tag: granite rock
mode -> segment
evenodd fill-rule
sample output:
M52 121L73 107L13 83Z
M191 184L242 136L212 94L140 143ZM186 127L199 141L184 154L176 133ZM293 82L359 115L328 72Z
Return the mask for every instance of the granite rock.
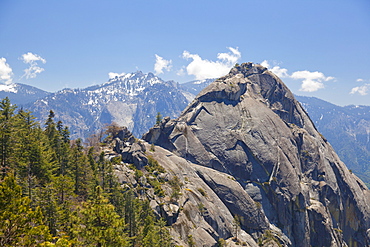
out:
M231 215L240 215L246 221L242 223L242 229L256 241L263 236L268 236L287 246L370 246L369 232L370 224L370 197L368 189L355 175L350 172L327 141L317 130L305 111L280 79L261 65L246 63L233 67L228 75L218 79L203 90L183 112L179 118L172 120L167 119L144 135L142 139L171 151L175 155L197 165L196 174L225 206ZM235 179L235 184L225 183L224 175Z

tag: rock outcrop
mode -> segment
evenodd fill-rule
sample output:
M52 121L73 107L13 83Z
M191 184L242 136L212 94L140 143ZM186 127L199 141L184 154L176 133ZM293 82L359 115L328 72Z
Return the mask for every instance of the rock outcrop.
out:
M208 238L228 238L232 232L231 228L220 227L220 220L214 219L223 216L223 223L231 224L231 216L240 216L242 229L250 246L274 242L286 246L370 246L370 194L363 182L350 172L340 160L328 142L316 129L304 110L281 80L262 66L250 63L245 63L233 68L228 75L217 80L204 89L183 112L179 118L174 120L165 117L161 124L154 127L142 138L146 141L162 147L172 152L163 157L158 153L158 161L166 168L176 173L185 170L195 178L191 181L199 180L210 199L201 203L209 210L215 210L216 204L224 214L216 216L220 211L214 211L208 215L214 218L207 220L208 226L201 228L208 233L207 239L195 235L204 242L212 241ZM183 239L184 226L191 229L191 225L185 223L186 217L179 216L172 225L175 232ZM191 201L200 196L187 194L186 200ZM191 206L181 205L192 215ZM183 160L167 162L165 158ZM198 221L193 223L193 228L201 225ZM212 204L208 204L211 199L220 201Z

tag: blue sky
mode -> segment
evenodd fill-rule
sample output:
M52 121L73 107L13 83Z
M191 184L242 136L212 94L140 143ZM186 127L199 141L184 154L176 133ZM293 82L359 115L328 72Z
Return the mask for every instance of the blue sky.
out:
M47 0L0 0L0 86L14 82L28 84L49 91L56 91L66 87L80 88L105 82L109 79L109 73L130 73L138 70L155 73L163 79L184 82L213 75L218 76L235 63L249 62L262 63L281 76L283 80L294 93L300 95L315 96L339 105L358 104L370 105L370 0L310 0L216 1L157 1L153 0L139 1Z

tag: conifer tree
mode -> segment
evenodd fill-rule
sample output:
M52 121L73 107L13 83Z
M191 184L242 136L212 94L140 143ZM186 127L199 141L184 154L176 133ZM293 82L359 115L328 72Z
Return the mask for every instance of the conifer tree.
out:
M109 204L107 199L102 194L102 189L98 186L92 199L85 203L83 205L77 213L77 214L74 218L74 225L72 231L79 246L121 246L123 247L128 246L128 239L124 231L124 220L116 213L113 205Z
M51 184L53 193L52 197L54 198L54 202L51 202L51 204L56 205L56 212L55 227L58 231L57 235L61 236L65 233L68 233L70 230L71 222L71 218L73 207L77 204L76 195L73 193L74 189L74 184L72 179L66 175L61 175L54 177Z
M54 154L43 132L37 123L32 119L34 119L30 112L24 111L21 110L17 115L17 133L15 138L17 144L15 149L13 151L17 157L14 161L17 174L22 182L22 184L27 191L29 197L33 202L33 197L32 190L37 186L46 184L50 182L53 170L55 168L55 164L53 161L53 156Z
M157 112L156 119L156 125L159 125L160 124L162 120L162 116L160 112Z
M0 166L2 174L0 178L0 246L73 246L90 246L171 246L170 236L164 222L155 218L148 200L139 200L134 192L121 186L114 174L114 166L121 165L121 157L116 157L108 161L97 145L85 150L80 138L72 142L69 138L69 130L60 121L55 124L54 119L54 112L50 111L44 130L35 120L31 113L22 109L15 113L15 108L7 98L0 102ZM116 136L120 128L113 124L109 130L110 137ZM54 243L48 242L52 238Z
M0 165L2 176L3 178L11 168L8 159L10 158L10 154L12 150L12 140L11 138L13 134L13 123L12 121L14 116L14 112L17 106L11 104L9 98L7 97L0 102Z
M34 246L43 243L51 238L47 226L43 224L43 216L39 207L32 209L30 205L31 200L27 197L23 197L21 193L21 187L16 183L14 175L8 175L0 184L0 246Z
M45 132L47 136L53 145L55 145L54 141L55 141L57 133L56 129L56 125L54 121L55 114L54 113L51 109L49 112L48 118L45 124Z
M72 165L71 170L71 176L73 177L74 181L75 188L74 192L79 196L85 199L87 198L89 191L93 191L93 173L91 168L87 157L84 153L81 139L77 139L72 146L71 155L71 161Z
M125 208L124 212L125 214L125 218L124 218L127 225L127 229L129 237L131 238L135 237L137 230L137 223L135 210L136 206L135 199L132 191L130 189L125 195Z

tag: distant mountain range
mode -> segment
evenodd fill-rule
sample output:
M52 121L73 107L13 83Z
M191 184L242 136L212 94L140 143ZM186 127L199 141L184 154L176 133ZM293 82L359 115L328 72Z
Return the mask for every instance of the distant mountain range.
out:
M10 98L12 103L21 106L32 103L37 100L42 98L46 96L50 93L32 86L31 86L24 84L19 83L15 83L11 85L11 90L0 90L0 100L6 97Z
M119 125L126 126L133 132L135 136L140 136L151 127L155 124L157 112L159 112L164 116L177 117L189 102L182 93L178 83L171 81L166 82L151 73L145 74L139 71L134 73L125 74L111 79L107 82L102 84L82 89L65 89L55 93L50 94L34 102L29 108L39 120L45 119L51 109L55 112L56 119L60 120L66 125L70 127L71 135L74 138L80 137L85 138L101 129L106 125L114 122Z
M139 72L125 74L111 79L105 83L82 89L64 89L55 93L49 93L31 86L23 84L15 84L14 92L8 92L0 91L0 98L9 97L13 103L31 110L37 119L42 122L46 120L50 110L54 110L56 120L60 120L70 128L72 138L85 138L101 129L106 125L115 122L119 125L128 127L136 137L140 137L155 124L157 113L174 118L178 117L183 109L191 102L200 91L214 81L214 79L200 80L180 84L173 81L164 81L151 73L146 74ZM318 129L334 148L344 163L365 182L370 186L370 106L338 106L317 98L311 97L296 96L297 100L301 103Z
M308 113L311 119L314 123L316 127L331 144L343 162L369 186L370 184L370 106L355 106L353 105L341 107L317 98L311 97L296 96L297 100L301 102L302 105Z

